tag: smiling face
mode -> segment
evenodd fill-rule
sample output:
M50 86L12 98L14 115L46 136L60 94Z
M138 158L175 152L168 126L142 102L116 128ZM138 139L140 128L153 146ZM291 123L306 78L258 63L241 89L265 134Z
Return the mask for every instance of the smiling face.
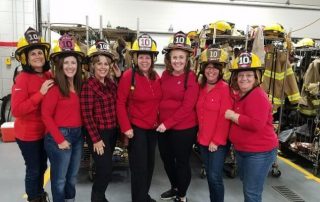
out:
M185 69L187 63L188 53L186 51L178 49L177 49L170 51L170 61L173 69L173 73L178 75L184 73L184 69Z
M42 69L45 63L45 57L44 53L42 49L37 48L29 51L28 52L27 56L28 58L28 62L31 67L37 72L42 72Z
M212 84L210 83L215 83L217 82L219 78L220 72L218 68L219 64L215 64L209 63L205 68L204 73L207 80L207 83Z
M63 71L65 75L68 79L73 79L75 75L77 72L77 59L73 56L68 56L64 58L63 63Z
M247 93L249 91L255 86L256 82L255 74L254 71L242 71L238 73L237 78L237 83L241 92L243 93Z
M137 58L137 62L139 70L143 73L146 74L148 73L151 67L152 63L152 59L150 54L149 54L142 53L138 54Z
M97 56L97 60L93 62L94 71L94 75L99 81L103 82L105 78L108 74L109 73L111 60L106 56L102 55L98 55L100 56Z

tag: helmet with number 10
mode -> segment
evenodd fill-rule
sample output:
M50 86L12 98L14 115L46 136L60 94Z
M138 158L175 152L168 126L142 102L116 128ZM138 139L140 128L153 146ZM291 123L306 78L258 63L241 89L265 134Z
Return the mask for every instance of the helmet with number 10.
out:
M263 68L261 62L258 56L252 53L248 52L243 52L233 61L232 66L229 70L232 72L239 71L258 70L264 69Z
M193 50L191 46L191 42L189 38L184 32L180 31L179 31L171 38L170 38L168 46L163 49L164 52L170 52L170 50L179 49L184 50L192 54Z

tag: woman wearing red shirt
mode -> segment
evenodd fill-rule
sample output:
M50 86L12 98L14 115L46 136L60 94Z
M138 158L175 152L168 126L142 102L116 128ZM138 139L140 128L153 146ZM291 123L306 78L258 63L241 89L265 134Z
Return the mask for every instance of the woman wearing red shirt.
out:
M159 151L167 174L171 184L171 189L161 194L161 198L166 200L174 198L176 202L183 201L187 201L186 197L186 193L191 180L191 170L189 160L193 145L196 139L197 129L197 120L195 106L197 101L199 90L199 86L196 80L196 75L190 69L190 55L192 51L190 39L182 32L178 32L174 36L168 46L164 49L166 52L165 59L166 69L163 73L161 79L161 86L163 95L160 104L160 124L156 131L163 133L159 135Z
M82 53L71 36L64 34L59 40L50 57L54 67L54 75L55 85L49 90L42 103L41 109L43 122L45 123L47 134L45 137L45 148L49 158L51 167L50 172L52 196L53 196L53 202L70 201L74 201L76 192L75 187L77 175L80 165L83 143L83 139L81 133L81 125L80 104L79 95L81 88L81 63L84 57L84 53Z
M260 202L262 199L263 186L267 175L277 155L278 140L273 127L272 106L268 99L267 95L259 85L261 80L261 71L257 71L261 68L261 63L259 59L255 54L245 52L240 54L238 58L234 62L230 71L232 71L231 82L231 87L237 92L236 97L236 101L233 110L227 110L225 114L226 119L232 120L232 125L230 131L230 139L233 144L236 151L236 159L239 175L243 185L244 201L249 202Z
M45 127L42 121L40 108L42 100L48 90L53 84L53 80L51 80L51 74L47 71L50 69L49 60L50 44L45 42L37 32L37 31L32 28L28 28L25 32L24 37L19 40L15 54L17 59L22 65L22 72L16 77L15 82L12 88L12 113L15 118L15 127L14 127L17 143L20 149L26 165L25 186L25 190L28 196L28 201L46 201L46 194L43 188L44 174L47 167L47 156L44 147L44 141Z
M104 202L108 201L105 196L105 193L112 176L112 157L117 138L116 104L116 96L117 84L109 77L112 70L118 78L121 74L121 70L115 65L115 55L108 50L108 45L105 41L99 40L88 50L88 56L90 68L93 74L83 85L80 98L81 102L81 111L84 125L89 135L87 139L89 147L92 153L96 168L96 173L92 187L91 196L91 202Z
M158 53L155 42L148 34L143 34L134 42L130 52L133 58L134 67L126 71L120 79L117 95L117 115L121 131L129 140L129 159L131 174L131 193L133 202L156 202L148 194L150 187L154 168L155 158L155 150L157 139L156 128L158 125L158 109L161 97L160 79L154 68L154 63Z
M225 111L232 108L232 100L231 98L228 84L222 80L223 76L222 71L228 60L228 54L223 49L213 48L210 47L202 52L201 57L201 69L203 76L200 82L201 88L197 104L197 112L199 124L198 138L198 142L200 146L201 155L205 165L210 194L210 202L224 202L223 168L225 158L230 146L227 142L230 124L230 121L224 118Z

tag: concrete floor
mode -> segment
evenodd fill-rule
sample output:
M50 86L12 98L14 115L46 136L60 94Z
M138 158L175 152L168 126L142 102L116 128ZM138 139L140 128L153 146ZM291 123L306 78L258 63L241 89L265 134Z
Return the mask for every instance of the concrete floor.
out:
M280 178L276 178L269 176L265 185L263 196L263 202L275 202L298 201L296 200L288 200L272 188L272 186L285 186L304 200L302 201L313 202L320 202L320 178L311 179L307 179L305 175L289 165L282 160L278 160L282 174ZM4 143L0 142L0 202L25 202L24 193L24 163L18 147L16 143ZM108 186L107 195L110 202L130 202L130 178L125 170L115 170L112 183ZM209 197L208 188L206 180L200 178L200 161L193 155L191 160L192 164L192 180L187 195L190 202L209 202ZM158 154L157 156L156 166L150 191L150 195L158 201L162 201L158 195L169 188L169 182L164 172L162 164ZM225 202L236 202L243 201L242 190L242 186L239 178L231 179L225 176ZM91 183L89 180L86 169L81 169L78 180L76 202L90 202ZM50 183L47 183L46 189L51 195L50 188Z

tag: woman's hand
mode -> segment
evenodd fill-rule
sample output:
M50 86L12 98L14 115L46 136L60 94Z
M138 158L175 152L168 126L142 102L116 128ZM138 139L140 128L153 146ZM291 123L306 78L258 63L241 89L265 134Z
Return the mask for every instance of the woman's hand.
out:
M125 137L128 137L129 139L133 138L133 135L134 137L133 129L130 129L127 131L123 133L127 136Z
M232 110L228 109L229 110L226 110L225 114L225 118L234 122L238 124L238 119L240 115L236 113Z
M164 133L166 130L166 128L164 124L162 123L161 123L156 130L157 131L161 133Z
M45 95L48 91L54 84L54 82L51 78L50 80L46 80L45 83L44 81L40 89L40 93L43 95Z
M113 71L117 79L118 78L121 76L121 71L117 64L115 62L112 66Z
M208 149L210 152L214 152L217 151L218 147L217 145L212 142L211 141L208 147Z
M99 155L103 155L104 153L104 149L105 145L103 141L104 140L100 140L99 142L93 144L93 151L97 153Z
M70 149L70 143L66 140L65 139L62 143L58 144L58 148L62 150L65 150Z

